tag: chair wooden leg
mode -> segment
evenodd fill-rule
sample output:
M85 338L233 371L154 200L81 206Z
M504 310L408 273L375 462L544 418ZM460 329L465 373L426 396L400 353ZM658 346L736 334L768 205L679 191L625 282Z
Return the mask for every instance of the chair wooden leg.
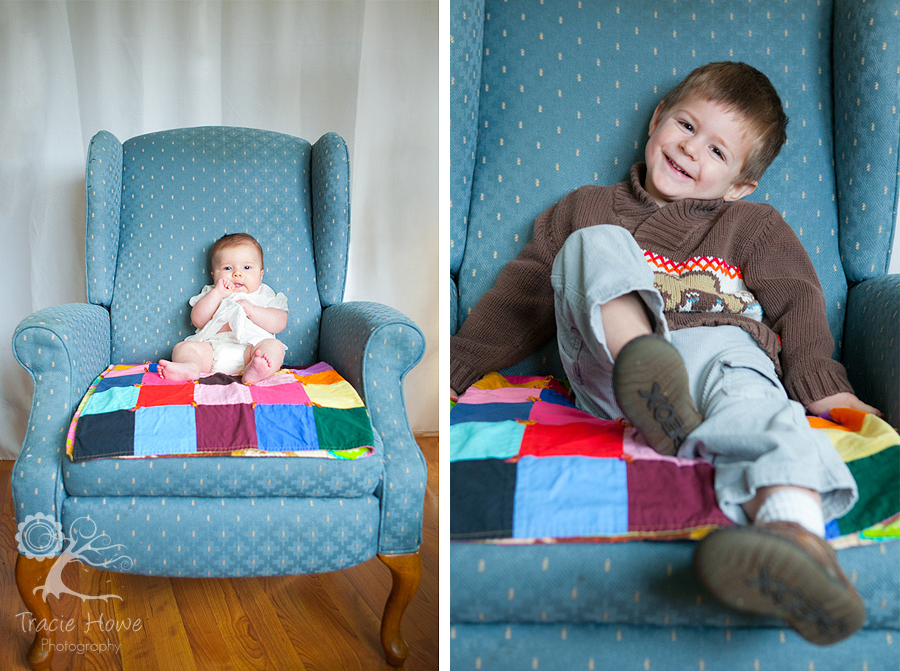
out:
M391 666L398 667L403 664L409 653L409 649L401 634L401 620L408 605L416 593L422 574L422 563L420 553L412 553L391 555L379 554L379 559L387 565L392 575L392 588L386 603L381 626L381 641L386 660Z
M41 561L18 554L15 571L17 587L23 602L34 618L35 638L27 654L28 663L33 671L45 671L50 667L54 651L56 632L50 629L49 624L54 616L48 602L39 594L34 593L35 588L44 584L50 571L56 562L56 557L46 558Z

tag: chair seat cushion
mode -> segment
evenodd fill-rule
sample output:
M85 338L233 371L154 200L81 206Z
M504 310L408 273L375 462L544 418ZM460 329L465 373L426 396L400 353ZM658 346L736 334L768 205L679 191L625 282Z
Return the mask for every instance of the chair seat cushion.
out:
M662 456L643 444L634 429L610 420L600 419L576 408L565 387L550 377L506 377L493 373L471 387L451 411L451 538L459 540L503 539L503 543L526 543L545 538L616 540L699 538L715 528L733 524L718 507L713 484L713 468L707 461ZM852 511L828 524L827 536L836 548L894 538L900 535L900 436L887 423L872 415L848 409L836 409L829 420L810 418L811 426L826 433L856 478L860 496Z
M644 541L631 543L564 543L514 546L459 542L450 543L450 583L454 586L449 615L452 623L613 623L661 627L780 627L779 621L730 609L714 599L698 580L691 566L695 542L681 541L663 543ZM896 569L900 556L900 541L891 541L872 545L842 549L836 552L841 568L851 577L868 610L867 629L897 628L900 621L900 573Z
M287 369L256 385L242 385L239 378L217 374L182 383L166 383L152 365L112 366L95 380L76 411L67 438L68 459L63 462L64 483L70 496L328 497L357 497L372 494L381 480L383 451L380 437L373 431L367 411L355 390L326 363L303 369Z

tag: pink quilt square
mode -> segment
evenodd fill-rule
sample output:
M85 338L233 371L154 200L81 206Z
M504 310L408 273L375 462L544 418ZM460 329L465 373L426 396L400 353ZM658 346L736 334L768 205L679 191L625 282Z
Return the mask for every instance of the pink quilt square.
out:
M285 372L280 372L257 382L252 385L254 387L268 387L296 383L296 379L293 374Z
M292 384L283 384L271 386L261 386L254 384L249 387L250 394L254 402L267 405L278 404L310 405L311 401L303 386L296 382Z
M195 401L199 405L232 405L245 404L250 405L253 401L249 388L245 385L241 384L231 384L227 385L197 385L194 396Z
M143 374L146 370L146 366L142 364L140 365L123 365L117 366L112 370L105 373L103 378L110 378L131 375Z

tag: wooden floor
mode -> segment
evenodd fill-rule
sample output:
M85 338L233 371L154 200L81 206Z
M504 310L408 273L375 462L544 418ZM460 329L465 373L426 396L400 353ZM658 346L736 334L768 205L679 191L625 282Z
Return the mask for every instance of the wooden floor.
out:
M338 572L315 575L235 579L161 578L110 573L72 563L63 571L63 579L73 590L88 594L118 594L122 599L83 601L71 594L49 599L55 615L73 629L56 635L57 648L51 669L81 671L116 669L199 671L220 669L362 671L387 668L379 641L380 618L391 584L389 570L376 557L361 565ZM424 514L423 574L419 590L405 613L402 630L411 652L403 668L407 671L438 669L438 437L416 436L428 464L428 480ZM14 569L17 553L16 528L9 484L13 461L0 461L0 670L28 669L24 658L33 636L23 631L25 608L15 586ZM143 625L138 629L133 623L139 618Z

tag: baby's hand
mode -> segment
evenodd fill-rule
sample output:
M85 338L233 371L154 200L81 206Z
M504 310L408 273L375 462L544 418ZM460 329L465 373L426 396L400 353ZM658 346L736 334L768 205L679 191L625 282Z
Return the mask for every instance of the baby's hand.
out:
M231 295L234 291L234 284L228 280L224 278L220 278L216 283L215 288L222 298L225 298Z
M255 308L256 307L245 300L240 300L239 303L243 309L248 318L252 320L252 313Z

